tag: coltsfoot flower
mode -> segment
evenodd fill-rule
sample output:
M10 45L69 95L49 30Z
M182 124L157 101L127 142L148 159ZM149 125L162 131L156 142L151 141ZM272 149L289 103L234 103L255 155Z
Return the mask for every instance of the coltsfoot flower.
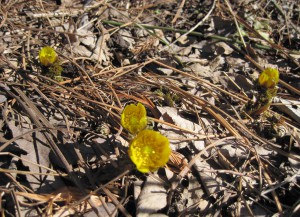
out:
M146 173L150 171L154 171L163 166L168 162L171 151L168 138L167 138L158 132L151 130L144 130L139 132L137 136L132 140L130 144L128 153L132 161L136 166L139 171L143 173Z
M145 106L140 103L136 104L138 105L132 104L130 104L125 107L121 115L121 123L123 127L131 133L134 134L136 134L146 128L147 124L147 121L146 110Z
M270 68L266 68L260 75L258 79L259 85L266 88L274 88L277 84L279 80L279 73L277 69Z
M58 56L54 49L51 47L47 46L45 47L44 47L40 50L39 55L39 59L42 65L47 67L52 65L53 63L57 61Z

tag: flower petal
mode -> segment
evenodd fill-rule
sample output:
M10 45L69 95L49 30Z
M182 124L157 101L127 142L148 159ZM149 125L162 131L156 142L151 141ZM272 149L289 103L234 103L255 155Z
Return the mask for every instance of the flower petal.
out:
M39 59L42 65L46 66L47 67L53 64L57 59L57 57L58 57L56 52L55 51L52 47L46 46L48 47L44 47L40 50L39 55Z
M131 133L134 134L136 134L142 130L147 126L147 121L146 110L145 106L140 103L136 104L138 105L132 104L130 104L125 107L121 115L121 123L123 127Z
M274 88L277 84L279 80L279 73L277 69L270 68L266 68L260 75L258 81L260 85L261 86L267 88Z
M158 132L151 130L142 130L131 142L129 148L129 155L131 159L136 166L139 171L145 173L150 171L154 171L163 166L168 162L171 151L168 138L167 138Z

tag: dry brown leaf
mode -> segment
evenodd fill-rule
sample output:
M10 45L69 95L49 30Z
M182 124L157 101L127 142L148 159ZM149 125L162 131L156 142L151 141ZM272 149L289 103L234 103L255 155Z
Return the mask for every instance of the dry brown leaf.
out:
M277 97L275 97L274 100L275 103L276 101L276 107L282 111L283 112L287 114L292 118L298 122L299 124L300 122L300 110L299 101L293 100L289 100Z
M184 167L188 165L188 162L184 155L183 155L178 152L174 151L172 151L170 157L170 158L167 165L171 171L178 174Z
M35 175L33 173L46 173L50 171L32 164L33 163L47 167L52 164L49 159L49 155L51 151L50 147L46 146L47 142L45 138L41 132L37 132L26 134L27 131L31 130L28 125L30 122L27 117L24 116L22 119L27 120L28 124L26 125L22 124L22 125L17 124L17 122L13 121L8 122L9 128L13 133L13 137L16 137L25 134L22 138L15 141L18 146L19 152L21 152L21 159L26 159L22 163L33 175L27 175L26 176L27 182L28 180L30 187L36 191L38 188L40 192L47 192L52 191L53 187L59 187L64 186L64 184L59 177L54 177L50 175L49 176L43 175ZM47 183L53 183L51 188Z
M198 173L200 177L204 188L206 192L206 194L216 196L217 193L221 190L222 186L223 185L216 181L216 174L211 172L205 172L205 169L210 170L214 169L205 161L199 162L201 161L197 159L195 162L194 166Z
M142 189L137 201L137 216L143 217L147 217L151 214L153 214L162 209L167 205L167 192L164 186L164 183L161 182L151 176L148 176Z
M181 117L181 116L176 108L170 107L157 107L158 109L161 113L162 114L161 119L166 122L171 123L181 128L194 132L198 134L204 134L204 131L201 126ZM204 142L201 140L197 140L195 136L191 134L180 132L182 131L176 130L175 130L171 127L164 125L160 124L157 126L161 126L161 130L160 131L170 139L175 138L179 140L181 139L182 140L178 143L171 141L171 145L174 150L185 147L191 142L193 142L195 146L198 150L202 150L204 147Z

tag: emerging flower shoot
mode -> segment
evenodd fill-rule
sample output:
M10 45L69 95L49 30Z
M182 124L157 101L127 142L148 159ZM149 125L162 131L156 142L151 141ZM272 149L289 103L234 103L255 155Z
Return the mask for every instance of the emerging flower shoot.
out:
M127 105L124 109L121 115L121 123L123 127L131 133L134 134L136 134L144 129L147 125L147 121L146 110L145 106L140 103L136 104L138 105L133 104Z
M163 166L168 162L171 151L168 138L167 138L158 132L151 130L143 130L131 141L128 152L130 157L132 161L136 166L139 171L143 173L146 173L150 171L154 171Z
M277 84L279 80L279 73L277 69L270 68L266 68L260 75L258 79L259 85L266 88L274 88Z
M55 61L56 63L57 58L58 58L57 54L54 49L48 46L46 47L44 47L40 50L39 55L39 59L42 65L47 67L51 66Z
M255 101L251 100L247 101L249 102L245 105L245 111L249 114L253 116L256 116L261 114L267 110L270 107L273 97L275 97L277 93L277 89L276 85L278 84L279 80L279 73L277 69L269 68L267 68L263 71L262 71L258 79L258 83L257 87L258 91L255 97Z

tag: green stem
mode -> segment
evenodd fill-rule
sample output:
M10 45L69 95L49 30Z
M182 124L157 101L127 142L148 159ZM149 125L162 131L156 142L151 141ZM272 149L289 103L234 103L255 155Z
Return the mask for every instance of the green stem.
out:
M242 44L242 42L238 40L217 35L205 35L199 32L193 31L188 35L191 35L205 38L209 39L213 39L220 40L226 42ZM157 29L159 29L167 31L177 32L183 34L187 33L189 31L187 30L176 29L169 27L165 27L157 26L142 24L132 24L134 25L138 27L138 26L142 26L143 28L152 30ZM102 24L103 23L115 26L119 26L126 25L125 23L114 21L102 20ZM271 50L272 48L268 46L263 45L254 43L253 47L260 49L267 50Z

